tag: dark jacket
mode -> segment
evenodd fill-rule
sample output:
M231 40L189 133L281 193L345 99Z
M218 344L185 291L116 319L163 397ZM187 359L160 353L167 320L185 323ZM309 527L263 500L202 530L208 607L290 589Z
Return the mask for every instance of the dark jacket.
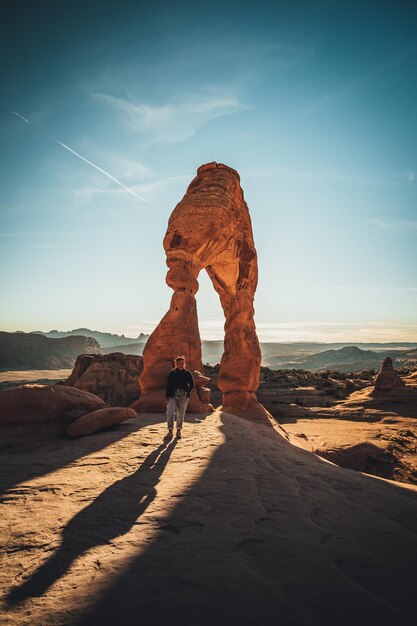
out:
M175 391L178 389L182 389L186 392L189 397L191 391L194 387L194 382L192 374L188 369L180 370L175 368L170 371L167 382L166 388L166 392L165 397L167 398L175 396Z

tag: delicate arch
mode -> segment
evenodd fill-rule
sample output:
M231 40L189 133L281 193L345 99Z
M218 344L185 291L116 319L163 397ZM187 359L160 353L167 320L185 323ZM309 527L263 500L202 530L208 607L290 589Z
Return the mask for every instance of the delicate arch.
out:
M149 338L143 353L144 369L140 379L142 393L136 407L139 411L164 411L164 384L173 356L184 353L190 370L203 372L202 356L195 295L198 290L198 276L202 268L206 270L219 296L225 317L224 353L221 360L218 384L223 394L223 409L232 413L245 414L253 418L266 416L266 411L257 401L255 393L259 383L261 355L255 327L253 302L258 278L257 259L248 207L245 202L238 173L227 165L210 163L199 168L184 197L171 214L164 242L168 269L166 282L174 291L169 310ZM206 412L210 409L207 393L197 389L188 404L191 412Z

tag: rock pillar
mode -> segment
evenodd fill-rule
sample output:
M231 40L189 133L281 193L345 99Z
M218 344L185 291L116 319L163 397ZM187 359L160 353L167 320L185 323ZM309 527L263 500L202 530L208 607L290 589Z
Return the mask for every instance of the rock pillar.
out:
M174 291L170 308L147 342L143 355L144 368L140 381L142 396L135 408L144 411L162 411L165 382L173 358L184 353L188 369L202 371L201 350L195 296L198 289L197 279L200 271L205 268L219 296L225 316L225 339L218 383L223 395L223 407L225 411L254 418L265 418L267 412L258 402L255 393L259 383L261 355L255 327L253 301L258 279L257 259L248 207L244 199L238 173L230 167L212 162L199 168L184 197L171 214L164 240L168 268L167 283ZM189 410L208 410L207 395L195 393L189 405Z

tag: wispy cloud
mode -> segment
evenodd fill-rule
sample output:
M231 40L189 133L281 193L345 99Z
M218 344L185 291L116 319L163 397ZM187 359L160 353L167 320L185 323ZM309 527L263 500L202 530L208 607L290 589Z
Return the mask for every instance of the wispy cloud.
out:
M389 232L411 234L417 234L417 220L391 219L372 218L368 221L383 230Z
M153 105L142 102L136 102L114 97L110 95L100 93L95 95L107 103L124 116L131 128L137 131L151 136L156 143L180 143L194 135L200 127L217 118L232 114L249 108L239 101L236 97L214 93L191 97L178 103L169 103L161 106Z
M110 173L80 154L64 143L58 140L51 135L47 135L44 133L42 133L55 143L63 148L69 152L82 161L89 165L95 169L129 193L134 196L143 201L145 200L137 193L123 183ZM12 110L11 112L30 126L33 126L33 123L23 116L16 111Z
M119 180L114 176L102 168L92 162L62 142L54 139L56 143L71 153L103 174L112 181L116 183L120 187L124 190L128 192L132 195L143 201L145 201L143 197L139 193L135 192L132 188L126 186Z
M114 153L109 153L103 156L106 161L106 165L120 180L141 181L155 177L156 174L154 170L140 162L130 159L122 155Z
M148 203L154 200L159 195L164 193L179 183L183 184L185 181L189 181L189 176L183 175L179 175L177 176L165 177L137 184L129 185L134 191L142 196ZM115 196L120 195L121 190L113 187L91 187L76 188L74 191L75 196L80 199L83 199L87 202L91 201L96 195L111 195Z

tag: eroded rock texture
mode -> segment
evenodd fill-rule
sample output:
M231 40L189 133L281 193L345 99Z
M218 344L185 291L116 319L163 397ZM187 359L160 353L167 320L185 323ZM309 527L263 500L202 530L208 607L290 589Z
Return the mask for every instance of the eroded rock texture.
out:
M126 407L106 407L88 413L74 421L67 429L67 434L72 438L76 438L95 433L110 426L136 417L137 415L133 409Z
M27 385L6 390L0 392L0 424L35 424L57 420L74 419L78 418L86 413L106 407L105 402L99 397L83 390L68 387L61 385Z
M391 357L386 357L378 374L375 381L375 390L382 392L388 392L399 389L405 387L405 383L394 369Z
M73 371L63 385L69 386L92 393L100 397L110 406L127 406L138 399L140 395L140 390L138 382L138 378L142 370L142 356L128 355L116 352L105 355L99 355L83 354L78 356Z
M256 255L249 212L243 194L238 173L230 167L213 162L200 167L195 178L190 184L184 197L171 214L164 240L168 269L166 282L174 291L169 310L148 340L143 354L144 370L140 380L142 395L135 408L148 411L159 411L163 408L164 384L173 359L179 354L185 354L188 369L203 371L201 359L201 343L198 326L195 295L198 290L198 276L202 268L206 270L220 298L225 316L225 337L218 384L223 394L223 409L233 413L248 413L253 417L265 415L265 410L257 401L255 392L258 387L261 355L255 328L253 302L258 276ZM189 411L207 411L207 401L195 392L189 404Z

